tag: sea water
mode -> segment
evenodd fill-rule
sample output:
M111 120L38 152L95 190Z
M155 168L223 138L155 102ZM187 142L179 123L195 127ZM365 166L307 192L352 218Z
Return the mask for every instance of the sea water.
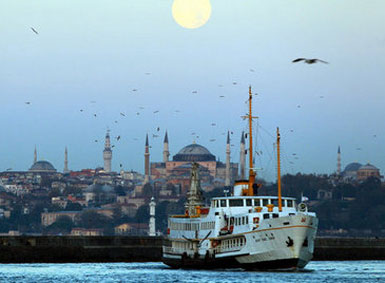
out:
M65 264L0 264L0 282L117 282L227 282L240 282L244 283L249 282L319 282L385 282L385 261L313 261L308 264L304 270L300 271L285 272L253 271L244 271L240 269L230 269L206 271L202 270L191 270L171 269L161 263L81 263L75 264L71 263Z

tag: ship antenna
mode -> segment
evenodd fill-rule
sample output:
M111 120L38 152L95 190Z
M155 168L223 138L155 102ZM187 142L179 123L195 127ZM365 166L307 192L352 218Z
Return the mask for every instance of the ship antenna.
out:
M254 170L253 161L253 149L252 128L252 119L257 117L252 117L252 97L251 86L249 86L249 112L248 116L249 124L249 180L247 196L254 196L253 187L255 180L256 174Z
M278 194L278 202L279 212L282 212L282 204L281 187L281 181L280 162L280 138L279 127L277 127L277 176Z

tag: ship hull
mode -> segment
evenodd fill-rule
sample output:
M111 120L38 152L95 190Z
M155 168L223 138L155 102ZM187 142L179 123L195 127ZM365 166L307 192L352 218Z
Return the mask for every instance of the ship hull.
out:
M314 248L314 241L318 224L318 220L316 217L299 215L288 217L279 218L269 221L271 228L252 231L243 235L246 239L246 244L241 247L218 246L214 249L200 250L199 253L163 253L163 262L173 268L215 269L218 268L241 268L249 270L290 269L304 268L308 262L312 259ZM230 235L216 239L222 241L231 241L232 237L239 238L239 235ZM280 223L286 223L290 220L291 226L284 226L278 224Z

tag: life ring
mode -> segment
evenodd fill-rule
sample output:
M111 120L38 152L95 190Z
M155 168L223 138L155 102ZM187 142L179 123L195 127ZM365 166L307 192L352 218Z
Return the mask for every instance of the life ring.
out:
M255 224L259 224L259 217L254 217L253 220L254 225Z
M212 247L215 248L218 246L218 241L213 241L212 243Z

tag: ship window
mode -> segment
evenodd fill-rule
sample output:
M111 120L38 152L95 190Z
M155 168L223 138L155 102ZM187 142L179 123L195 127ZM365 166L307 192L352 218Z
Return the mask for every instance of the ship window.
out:
M248 224L248 217L246 217L246 224Z
M278 199L272 199L272 204L274 204L274 206L278 206Z
M260 199L254 199L254 206L261 206L260 203Z
M263 199L263 206L269 205L268 204L268 199Z
M229 206L232 207L238 207L243 206L243 199L230 199L229 202Z
M280 216L276 213L274 213L272 214L273 218L278 218Z
M263 218L265 219L269 219L269 217L270 219L269 214L263 214Z
M252 200L250 199L246 199L246 206L252 206Z
M293 201L291 200L287 200L287 207L293 207Z
M226 204L226 200L220 200L220 206L222 207L226 207L227 205Z

